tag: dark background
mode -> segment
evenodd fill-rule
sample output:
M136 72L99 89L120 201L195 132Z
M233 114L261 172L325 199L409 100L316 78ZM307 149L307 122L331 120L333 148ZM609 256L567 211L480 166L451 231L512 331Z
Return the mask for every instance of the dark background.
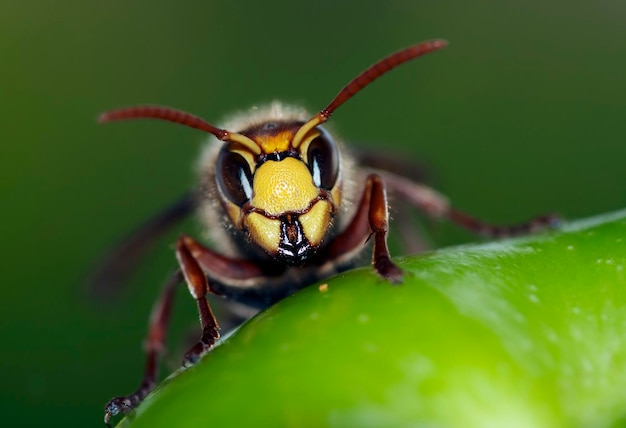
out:
M0 131L2 135L0 161L2 267L0 271L0 327L2 336L0 411L10 426L100 426L104 402L113 395L131 392L142 372L141 344L149 308L165 275L175 266L171 243L178 232L198 233L197 227L191 220L172 233L147 260L120 301L109 303L88 296L81 281L96 257L141 220L177 197L194 182L193 162L205 137L199 132L167 124L140 122L98 126L94 119L99 111L130 104L160 103L188 110L218 124L224 114L276 99L300 103L314 111L324 106L347 81L378 58L415 42L438 37L449 39L450 47L392 72L342 107L332 119L333 127L347 140L423 160L433 169L433 182L462 209L494 222L512 222L552 210L574 219L626 206L626 119L626 3L618 1L541 1L339 2L161 1L53 2L37 1L0 3ZM181 293L173 336L180 338L197 317L193 302ZM464 243L471 237L451 226L440 226L433 235L440 244ZM169 359L172 368L180 358L182 347L175 339Z

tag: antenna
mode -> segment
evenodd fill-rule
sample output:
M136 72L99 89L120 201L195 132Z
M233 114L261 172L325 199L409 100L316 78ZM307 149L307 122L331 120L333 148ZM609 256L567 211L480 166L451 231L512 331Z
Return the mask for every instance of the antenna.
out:
M423 55L443 48L447 46L447 41L442 39L427 41L409 47L394 53L380 60L362 72L348 83L325 108L307 122L298 130L293 139L292 146L297 147L301 144L304 137L311 129L327 121L335 110L368 85L389 71L404 63Z
M260 147L251 139L242 134L234 133L216 127L195 115L168 107L160 106L144 105L118 109L102 113L98 118L98 123L105 123L114 121L134 119L154 119L167 121L180 124L207 132L212 134L220 140L224 141L233 142L241 144L257 155L261 153Z

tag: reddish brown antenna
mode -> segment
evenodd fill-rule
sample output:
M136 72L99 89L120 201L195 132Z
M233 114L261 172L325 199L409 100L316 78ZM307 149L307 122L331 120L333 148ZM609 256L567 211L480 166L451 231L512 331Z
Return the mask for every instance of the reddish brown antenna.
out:
M443 48L447 46L447 41L442 39L427 41L414 45L392 54L380 60L365 70L348 83L325 108L303 125L297 132L293 139L292 145L296 147L300 145L305 135L313 128L327 121L335 110L366 86L389 71L404 63L420 56Z
M230 132L226 130L215 127L204 120L192 114L168 107L160 106L144 105L118 109L102 113L98 118L98 122L103 123L114 121L143 118L148 119L155 119L167 121L180 124L207 132L212 134L219 139L223 141L235 142L243 145L256 154L262 153L259 146L251 139L241 134Z

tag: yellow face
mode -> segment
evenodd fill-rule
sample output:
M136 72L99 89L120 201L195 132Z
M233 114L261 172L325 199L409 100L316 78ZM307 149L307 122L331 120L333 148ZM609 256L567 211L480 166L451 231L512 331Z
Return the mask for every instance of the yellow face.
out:
M224 146L218 158L217 171L217 182L221 197L230 219L238 229L246 231L251 242L257 245L274 258L291 265L302 264L313 255L323 242L331 226L333 216L340 204L341 180L339 152L328 134L318 127L308 131L295 148L292 139L302 124L290 122L280 123L266 123L242 132L260 147L260 155L239 144L229 144Z

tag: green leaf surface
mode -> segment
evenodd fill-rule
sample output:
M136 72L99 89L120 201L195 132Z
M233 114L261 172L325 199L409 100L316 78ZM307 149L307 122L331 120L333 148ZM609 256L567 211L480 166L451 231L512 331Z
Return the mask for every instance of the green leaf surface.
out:
M626 412L626 211L564 225L560 230L529 237L458 247L397 259L406 274L404 283L396 287L379 279L370 267L354 270L327 281L327 289L313 285L256 316L193 367L171 376L119 425L126 427L286 427L603 427L624 425Z

